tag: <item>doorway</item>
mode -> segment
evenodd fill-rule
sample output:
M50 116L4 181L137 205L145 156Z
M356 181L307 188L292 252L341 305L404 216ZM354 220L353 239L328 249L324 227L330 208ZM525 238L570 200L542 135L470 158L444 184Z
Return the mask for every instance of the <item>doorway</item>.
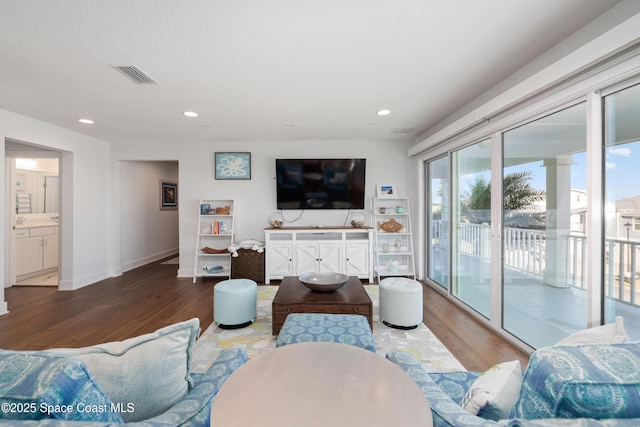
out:
M60 193L59 184L60 156L58 152L14 141L5 141L5 155L8 165L7 172L8 180L11 184L8 207L11 228L9 249L9 286L59 286L59 207Z

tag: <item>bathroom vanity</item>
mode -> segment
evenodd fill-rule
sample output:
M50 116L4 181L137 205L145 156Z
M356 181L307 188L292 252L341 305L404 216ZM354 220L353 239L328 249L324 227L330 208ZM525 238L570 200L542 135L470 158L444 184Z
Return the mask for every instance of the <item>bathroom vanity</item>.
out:
M58 266L58 250L59 246L58 223L54 220L50 219L48 220L30 220L23 223L15 225L16 261L16 279L19 280L57 270Z

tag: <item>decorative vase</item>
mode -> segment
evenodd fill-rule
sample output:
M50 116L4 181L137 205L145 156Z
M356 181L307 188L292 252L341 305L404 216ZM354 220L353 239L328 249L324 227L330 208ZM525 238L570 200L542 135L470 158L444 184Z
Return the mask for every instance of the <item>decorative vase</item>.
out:
M364 215L361 213L352 213L351 216L350 224L352 227L359 228L364 226Z
M284 224L284 220L282 216L279 212L273 212L273 213L269 215L268 220L269 225L274 228L281 228Z

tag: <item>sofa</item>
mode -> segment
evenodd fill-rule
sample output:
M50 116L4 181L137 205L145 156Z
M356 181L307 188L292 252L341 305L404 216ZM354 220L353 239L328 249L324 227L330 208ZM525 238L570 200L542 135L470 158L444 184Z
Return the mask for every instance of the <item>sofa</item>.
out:
M410 353L398 352L387 353L386 357L405 371L418 385L430 403L434 427L466 427L515 426L530 427L554 426L589 427L603 426L613 427L640 426L640 342L616 342L606 343L559 345L541 348L532 353L523 375L518 360L497 365L485 373L469 372L429 373Z
M20 351L0 350L0 425L47 426L101 426L122 425L145 426L208 426L213 401L222 384L237 368L247 361L246 351L239 349L223 349L205 373L197 374L190 371L193 347L200 330L198 319L191 320L168 326L152 333L126 340L82 348L35 351Z

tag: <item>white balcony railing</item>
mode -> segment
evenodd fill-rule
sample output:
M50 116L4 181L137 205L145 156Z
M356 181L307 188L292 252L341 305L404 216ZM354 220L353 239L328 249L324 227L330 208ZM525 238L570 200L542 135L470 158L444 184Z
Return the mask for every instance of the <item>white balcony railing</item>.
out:
M605 242L605 296L620 302L640 307L640 290L638 286L640 279L639 257L640 242L608 238ZM546 268L546 231L514 228L504 228L503 233L503 251L504 267L508 268L543 279ZM566 285L581 289L586 289L587 239L583 234L573 233L564 237L566 244L561 245L566 251L564 258L567 263L563 271L566 276ZM489 259L490 249L490 226L486 224L461 223L458 229L458 247L461 253L465 255ZM432 246L441 247L441 239L446 237L441 221L432 221Z

